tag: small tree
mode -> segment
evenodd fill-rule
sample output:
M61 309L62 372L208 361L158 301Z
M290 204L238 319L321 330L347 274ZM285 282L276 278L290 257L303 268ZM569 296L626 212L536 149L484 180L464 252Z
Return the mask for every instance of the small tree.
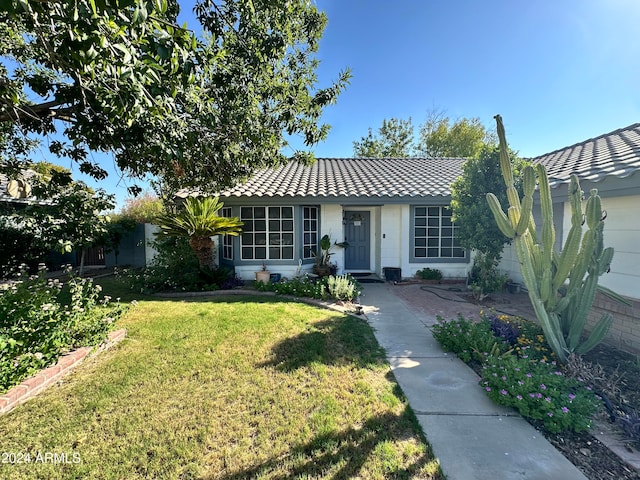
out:
M507 202L506 193L503 188L499 160L499 146L483 145L476 157L468 159L462 166L462 175L455 180L451 186L452 196L451 204L453 215L453 220L457 226L457 233L461 246L477 251L472 274L476 296L481 299L485 294L500 288L500 279L496 269L501 257L505 244L511 242L497 226L490 208L485 199L488 192L498 192L498 197L501 202ZM526 163L510 151L509 158L516 178ZM515 187L520 188L518 180Z
M430 112L424 124L420 128L420 137L416 149L419 154L428 157L452 157L469 158L476 157L485 145L496 145L495 135L482 124L479 118L461 118L451 124L449 118L440 112Z
M407 120L392 118L390 120L384 119L382 125L378 130L377 134L374 135L370 127L367 136L353 142L354 157L375 158L404 158L412 156L414 151L413 143L414 131L411 118Z
M178 237L189 237L189 243L192 249L197 256L200 268L217 268L214 259L213 249L214 243L211 237L218 235L229 235L238 236L242 231L242 222L236 217L228 218L219 216L218 211L225 205L216 197L191 197L186 199L184 207L177 214L165 213L157 217L156 221L164 235Z

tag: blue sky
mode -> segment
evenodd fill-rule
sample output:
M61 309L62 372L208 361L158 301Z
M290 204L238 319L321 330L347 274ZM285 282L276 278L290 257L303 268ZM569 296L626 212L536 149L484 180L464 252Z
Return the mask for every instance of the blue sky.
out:
M385 117L412 118L415 126L423 122L429 110L444 110L452 118L479 117L486 126L494 126L493 116L498 113L503 117L510 146L525 157L537 156L640 121L640 1L636 0L439 0L316 0L316 5L328 15L328 23L318 56L320 60L319 87L337 78L339 70L350 68L353 76L351 83L335 105L326 110L323 121L332 125L328 140L312 149L318 157L352 157L352 142L365 135L369 127L378 128ZM116 193L120 203L126 195L126 181L116 187L117 177L100 184L111 193ZM193 2L181 1L182 17L194 30L198 30L191 10ZM113 162L105 158L104 162L109 168Z

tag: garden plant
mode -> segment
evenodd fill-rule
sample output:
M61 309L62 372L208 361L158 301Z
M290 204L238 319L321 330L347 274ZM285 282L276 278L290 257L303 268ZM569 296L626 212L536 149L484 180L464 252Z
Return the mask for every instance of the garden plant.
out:
M590 428L593 415L601 405L600 400L582 378L567 375L544 339L541 328L537 324L515 317L491 314L484 316L479 322L461 317L447 322L441 318L433 328L434 336L446 350L454 352L465 362L475 365L481 376L481 384L488 396L497 403L515 408L522 416L542 422L546 430L555 433L568 430L579 432Z
M525 166L523 178L523 195L521 199L514 185L514 177L509 158L505 132L501 117L497 114L496 119L500 146L500 165L506 188L509 205L506 214L497 197L491 193L487 193L487 200L498 226L506 237L513 240L523 278L534 309L549 344L561 362L566 362L570 353L585 353L603 340L612 322L610 314L604 314L586 339L583 338L588 313L598 291L622 302L627 302L614 292L598 284L599 277L608 271L613 257L613 247L604 248L603 233L605 216L597 190L592 188L583 212L582 193L577 175L571 175L569 187L569 201L571 208L571 227L561 252L554 251L555 236L552 199L548 177L544 165ZM536 184L539 190L542 224L541 231L537 228L532 214ZM583 220L587 227L583 233Z
M112 330L116 321L127 308L123 305L111 303L108 295L100 299L101 287L93 284L91 280L70 276L66 288L58 279L46 279L42 270L38 275L30 276L23 270L17 280L7 284L0 291L0 394L43 368L55 363L60 356L74 348L97 345L106 339L108 332Z

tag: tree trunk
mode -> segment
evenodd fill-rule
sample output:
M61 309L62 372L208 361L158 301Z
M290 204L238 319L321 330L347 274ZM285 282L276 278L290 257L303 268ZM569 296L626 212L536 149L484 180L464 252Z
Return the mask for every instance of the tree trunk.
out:
M207 267L212 269L216 269L216 265L214 261L214 248L213 250L214 243L211 237L203 236L194 236L190 238L189 243L194 252L197 256L200 268L204 268Z

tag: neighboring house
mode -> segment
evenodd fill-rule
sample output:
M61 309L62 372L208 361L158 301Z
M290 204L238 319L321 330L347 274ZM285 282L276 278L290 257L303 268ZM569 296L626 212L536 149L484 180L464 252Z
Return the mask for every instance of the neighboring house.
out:
M353 158L336 159L320 158L310 167L293 162L276 169L263 170L244 183L219 194L224 203L223 216L238 216L244 223L243 235L236 237L223 237L219 252L221 265L233 265L237 274L243 279L252 279L264 262L271 272L290 278L299 271L311 271L321 236L328 234L334 242L348 242L348 248L333 247L331 261L337 265L339 272L373 272L383 276L385 267L400 268L404 277L410 277L424 267L439 268L446 277L465 278L469 267L469 252L459 247L448 206L450 202L450 185L460 173L464 159L452 158L370 159Z

